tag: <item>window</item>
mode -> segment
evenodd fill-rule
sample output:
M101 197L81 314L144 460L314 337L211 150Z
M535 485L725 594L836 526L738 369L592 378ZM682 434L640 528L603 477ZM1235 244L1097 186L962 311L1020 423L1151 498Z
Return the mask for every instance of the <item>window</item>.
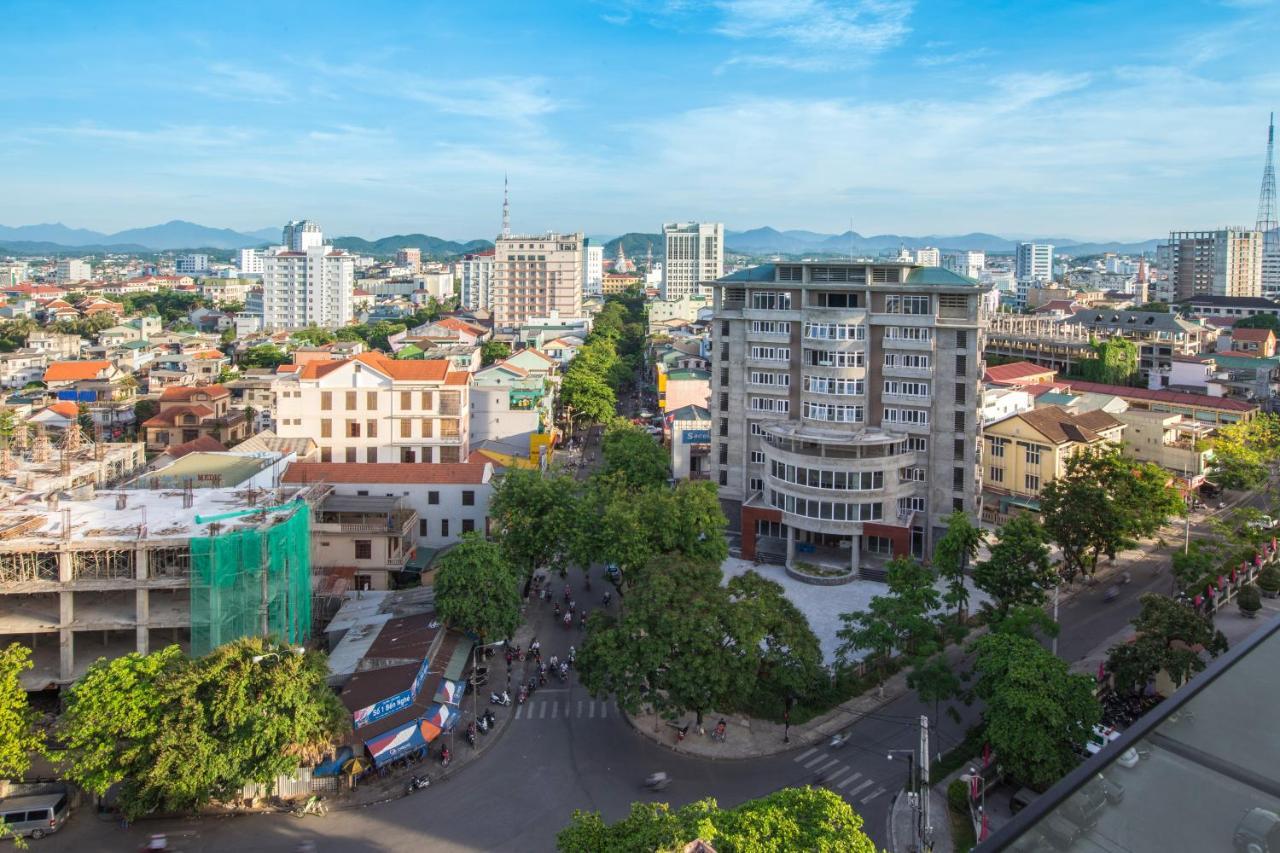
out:
M790 383L790 374L783 372L774 372L753 370L749 372L749 384L763 386L789 387ZM722 407L727 409L727 405Z
M761 321L757 320L751 322L751 332L754 334L767 334L790 335L790 322L784 321Z
M929 411L921 409L911 409L885 408L882 420L887 423L897 423L919 425L929 425Z
M810 306L821 308L860 308L859 294L845 291L824 291L809 294ZM844 280L819 275L819 272L828 273L839 271L843 272L842 268L814 268L814 281L827 281ZM857 273L857 280L862 281L865 277L861 271L852 271Z
M749 431L752 436L764 436L765 433L761 425L757 422L751 422L749 426Z
M750 452L750 461L754 464L763 464L765 461L765 456L764 451L754 450Z
M1038 493L1040 489L1040 477L1036 475L1026 474L1025 477L1025 490L1031 492Z
M865 535L863 538L864 549L867 553L884 555L888 556L892 554L892 540L887 537Z
M855 491L876 490L884 487L884 473L880 471L835 471L811 468L783 463L775 460L770 464L769 473L774 479L807 487L841 491Z
M1041 461L1041 446L1037 445L1028 444L1024 446L1025 448L1025 460L1028 465L1039 465Z
M765 291L751 291L751 308L759 310L791 310L791 294L787 292Z
M886 313L917 315L926 315L931 313L929 296L913 295L888 295L886 299Z
M728 471L724 470L719 471L718 481L719 485L723 486L727 486L727 472Z
M475 528L475 523L474 519L468 519L463 519L461 523L461 529L462 533L474 532Z
M365 462L371 464L378 462L378 451L376 447L367 447L365 450Z
M421 408L425 411L430 411L433 407L433 393L430 391L422 391L420 395Z
M400 422L400 437L404 438L408 438L412 437L412 421L407 419L402 419Z
M963 330L957 330L955 333L955 346L959 349L967 348L967 331Z
M864 407L860 405L843 405L819 403L804 401L802 413L804 419L845 423L858 423L864 421Z
M372 559L372 540L355 540L354 544L355 554L355 558L365 560Z
M357 392L353 391L349 391L345 393L345 409L348 411L354 411L357 407Z
M762 491L763 487L763 480L758 477L751 477L749 480L749 491L756 492Z
M426 519L420 518L418 528L420 537L425 537L429 535L428 530L428 523Z
M967 439L961 438L955 438L953 444L953 455L957 460L961 460L965 457L967 446Z
M803 387L806 392L845 396L859 396L864 394L864 379L837 379L819 376L805 375L803 379Z
M728 418L722 416L719 420L719 435L726 438L728 434Z
M884 357L884 366L917 369L928 369L930 365L930 356L925 354L901 353L885 352Z
M790 352L789 347L757 346L750 347L750 359L763 360L788 361L790 358Z
M409 410L412 406L412 392L408 391L400 391L400 408L403 410Z
M953 490L960 491L964 489L965 485L965 467L955 467L953 470Z
M963 498L955 497L952 502L953 507L953 511L958 512L965 512L964 502Z
M727 367L722 367L719 373L719 385L724 386L729 384L729 371Z
M720 464L728 464L728 446L725 442L718 445L718 459Z
M321 438L332 438L332 420L327 418L320 421L320 434Z
M361 429L359 421L350 419L345 422L347 427L346 434L348 438L356 438L360 437Z
M762 397L749 397L749 408L753 411L785 413L789 412L789 400L780 398Z
M864 350L848 351L832 351L805 349L804 353L803 364L807 366L830 367L863 367L865 362L865 354Z
M730 335L730 323L727 321L722 321L720 327L720 336L726 336Z
M330 411L332 408L332 392L326 391L320 392L320 409L323 411Z
M428 492L428 505L438 505L440 502L440 495L439 491L432 490Z
M345 450L345 461L348 463L354 463L358 461L357 456L357 448L353 447L347 447Z
M910 327L888 326L885 331L885 338L888 340L901 340L930 341L932 338L932 329L925 327Z
M899 470L899 480L906 482L925 482L927 478L926 468L917 466L906 467Z
M996 437L990 438L991 448L991 453L994 458L1003 458L1005 455L1005 447L1008 443L1007 439Z
M866 339L866 326L861 324L841 323L804 323L804 337L809 339L824 340L843 340L862 341Z
M955 383L955 404L960 405L965 405L967 393L965 384L961 383Z
M373 438L377 437L377 420L371 419L366 422L366 433L367 437Z
M462 506L475 506L475 492L472 490L464 490L462 493Z
M961 354L957 354L955 358L955 374L962 377L967 376L967 355Z
M905 497L899 499L899 512L905 512L909 511L924 512L927 510L927 499L924 497Z
M908 451L921 452L927 451L927 438L919 436L908 436Z
M887 394L928 398L930 391L928 382L891 380L885 380L883 392Z
M994 483L1003 483L1005 470L1003 467L991 466L989 470L989 479Z
M450 535L449 530L449 519L441 519L441 537L447 537Z
M964 411L956 411L954 414L954 431L959 432L964 432L966 429L966 415Z
M433 430L434 420L425 418L421 420L421 438L429 438L433 437Z

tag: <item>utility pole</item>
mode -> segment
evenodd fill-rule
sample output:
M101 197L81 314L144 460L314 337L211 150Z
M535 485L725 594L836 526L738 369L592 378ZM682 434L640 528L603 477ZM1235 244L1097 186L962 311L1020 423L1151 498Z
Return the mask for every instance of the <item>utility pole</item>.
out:
M929 747L929 719L927 715L920 715L920 813L923 826L921 850L932 851L932 841L933 833L930 814Z

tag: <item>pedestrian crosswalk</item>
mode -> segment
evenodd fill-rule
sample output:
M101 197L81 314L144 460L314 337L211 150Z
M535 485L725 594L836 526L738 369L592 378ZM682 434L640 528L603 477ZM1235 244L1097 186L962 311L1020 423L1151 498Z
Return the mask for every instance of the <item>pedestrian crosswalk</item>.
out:
M540 698L536 695L517 707L513 719L539 720L572 719L606 719L610 714L610 703L604 700L560 698Z
M820 779L820 783L859 804L867 804L886 793L886 788L877 784L874 779L866 778L863 772L859 772L847 765L839 758L835 758L830 754L816 747L805 750L792 760L813 773Z

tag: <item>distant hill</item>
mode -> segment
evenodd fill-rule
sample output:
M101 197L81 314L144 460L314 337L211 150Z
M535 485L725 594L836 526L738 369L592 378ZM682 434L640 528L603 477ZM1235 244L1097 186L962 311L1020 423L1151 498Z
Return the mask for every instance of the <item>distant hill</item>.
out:
M647 233L631 232L610 240L604 244L603 251L606 259L615 258L620 244L629 260L638 261L646 257L651 245L656 260L662 260L665 250L665 244L662 233Z
M443 258L493 248L493 243L485 240L474 240L462 243L422 234L410 234L390 236L371 241L356 237L338 237L332 241L334 246L356 253L378 256L393 256L397 250L404 248L419 248L424 257Z
M91 244L80 246L69 246L47 241L34 241L12 240L0 238L0 254L9 254L17 256L43 256L109 254L145 254L155 251L144 246L136 244L111 245Z
M169 250L193 247L204 247L220 249L236 249L257 246L264 242L259 238L224 228L213 228L181 220L174 220L161 225L123 231L109 236L104 242L109 244L134 243L158 250Z
M0 241L44 242L63 245L81 245L108 242L106 234L86 229L72 229L60 223L29 225L14 227L0 226Z
M945 250L976 250L994 253L1013 253L1019 241L981 232L958 235L934 235L916 236L889 234L865 236L853 231L832 235L800 230L778 231L770 226L739 232L726 232L725 242L727 250L751 254L787 254L791 255L820 254L847 255L852 252L861 255L895 251L903 247L912 250L925 247L933 247ZM1035 240L1054 244L1059 253L1076 255L1097 254L1108 251L1122 253L1154 252L1161 240L1156 239L1132 243L1084 243L1068 239L1047 237Z

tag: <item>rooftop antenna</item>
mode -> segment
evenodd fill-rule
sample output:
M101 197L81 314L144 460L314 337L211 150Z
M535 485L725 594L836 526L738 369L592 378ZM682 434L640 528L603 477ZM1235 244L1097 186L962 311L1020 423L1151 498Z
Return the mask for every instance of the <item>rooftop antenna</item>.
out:
M502 238L509 238L511 234L509 211L509 184L507 175L504 171L504 194L502 210Z

